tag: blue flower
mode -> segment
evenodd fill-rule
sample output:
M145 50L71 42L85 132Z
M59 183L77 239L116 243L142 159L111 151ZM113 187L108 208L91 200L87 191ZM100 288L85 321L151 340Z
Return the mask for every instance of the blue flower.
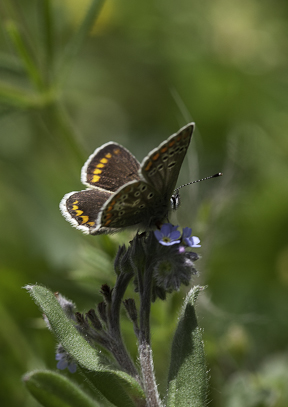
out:
M55 359L58 360L57 367L58 369L63 370L67 368L70 372L71 373L75 373L77 369L77 365L76 364L72 358L64 349L60 344L58 347L58 351L56 354L56 355Z
M185 227L184 229L183 227L182 240L187 246L192 247L201 247L201 245L199 245L200 241L200 239L199 238L195 236L191 236L192 232L192 229L188 227Z
M165 246L169 246L180 243L180 239L181 233L177 230L178 226L174 226L171 223L167 223L162 225L161 229L153 232L159 243Z

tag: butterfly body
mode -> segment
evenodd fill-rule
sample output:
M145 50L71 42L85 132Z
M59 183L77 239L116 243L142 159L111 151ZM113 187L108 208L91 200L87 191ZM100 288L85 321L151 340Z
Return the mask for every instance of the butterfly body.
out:
M140 164L130 152L119 144L112 142L107 143L95 150L83 166L81 173L81 182L89 187L85 191L73 192L65 195L60 204L61 212L71 224L85 233L94 234L113 233L131 226L141 226L145 228L150 228L161 223L166 218L171 207L170 200L174 190L183 160L187 152L194 128L194 123L190 123L171 136L148 154Z

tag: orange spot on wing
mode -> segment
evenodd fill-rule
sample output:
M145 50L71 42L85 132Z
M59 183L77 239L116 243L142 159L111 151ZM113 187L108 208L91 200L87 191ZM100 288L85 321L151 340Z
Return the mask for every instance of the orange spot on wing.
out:
M108 161L108 159L106 158L102 158L100 161L101 163L106 164Z
M160 155L161 154L157 153L152 157L152 160L156 161L159 157Z
M145 168L144 169L145 171L149 171L152 165L152 161L149 161Z
M99 163L99 165L98 163L96 167L99 168L103 168L104 166L104 164Z
M95 174L101 174L102 172L103 171L97 168L92 172Z
M113 150L114 154L118 155L120 153L120 149L115 149Z
M112 157L111 153L107 153L105 156L107 159L108 157L108 159Z
M78 216L82 215L83 211L81 210L76 210L76 216Z
M98 175L94 175L91 182L93 182L97 183L100 179L101 177Z
M105 210L108 212L109 212L114 208L114 204L112 202L110 206L109 204L109 207ZM107 216L108 216L108 215L107 214Z
M82 219L82 224L87 223L89 219L89 217L87 216L80 216Z
M168 148L166 147L168 146L166 146L162 147L162 149L160 151L162 154L166 152Z
M176 142L175 139L173 140L171 140L168 145L170 147L172 147L175 143Z

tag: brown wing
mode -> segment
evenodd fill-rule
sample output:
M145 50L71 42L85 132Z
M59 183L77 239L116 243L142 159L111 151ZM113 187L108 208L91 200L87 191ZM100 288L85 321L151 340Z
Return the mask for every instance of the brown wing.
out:
M156 189L165 200L169 200L175 188L179 173L184 159L188 149L194 128L194 123L191 123L180 129L176 134L171 136L165 141L160 144L157 148L151 151L141 164L141 173L146 181Z
M88 189L82 191L69 193L65 195L60 203L60 209L64 217L76 228L87 234L92 233L96 226L97 218L102 205L114 194L107 191L95 189ZM100 227L97 234L104 233L110 233L114 230L107 231Z
M99 188L113 192L117 191L121 186L133 180L139 180L139 173L140 164L130 152L120 145L113 142L109 142L97 149L95 151L88 159L84 165L81 172L81 180L85 185Z

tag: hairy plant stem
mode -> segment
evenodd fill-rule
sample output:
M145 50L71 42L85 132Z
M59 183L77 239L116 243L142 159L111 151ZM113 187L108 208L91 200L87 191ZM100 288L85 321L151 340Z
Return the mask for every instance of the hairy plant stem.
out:
M147 407L161 407L162 405L158 392L154 372L154 368L152 354L152 350L149 344L145 343L141 343L139 347L139 358L141 366L142 376L145 394L146 394L146 399Z
M160 407L162 404L158 392L154 373L154 369L151 346L150 345L150 320L151 300L153 269L153 268L151 265L142 273L138 271L140 302L141 300L140 309L140 320L139 343L139 358L141 367L143 384L146 397L147 407Z

